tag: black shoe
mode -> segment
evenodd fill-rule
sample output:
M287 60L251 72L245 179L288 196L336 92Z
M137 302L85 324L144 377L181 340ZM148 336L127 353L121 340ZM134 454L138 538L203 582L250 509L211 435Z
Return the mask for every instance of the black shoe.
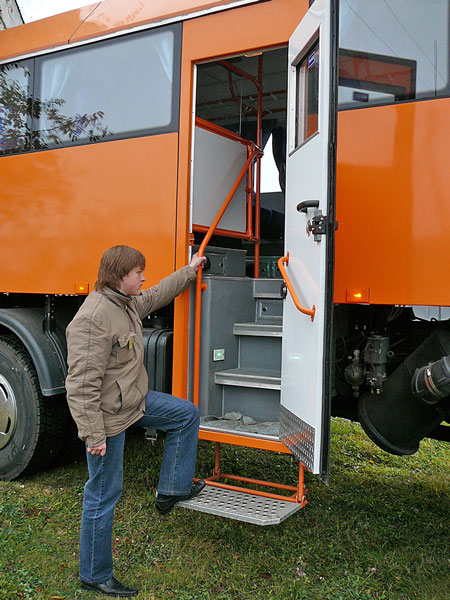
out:
M110 596L126 598L135 596L138 592L138 590L129 588L121 584L115 577L110 577L112 578L103 583L98 584L83 582L85 581L81 580L82 587L85 589L98 592Z
M184 500L188 500L193 498L199 494L202 491L206 484L203 480L200 480L192 483L191 491L189 494L180 496L172 495L158 495L156 501L156 508L159 514L164 515L168 514L172 509L177 502Z

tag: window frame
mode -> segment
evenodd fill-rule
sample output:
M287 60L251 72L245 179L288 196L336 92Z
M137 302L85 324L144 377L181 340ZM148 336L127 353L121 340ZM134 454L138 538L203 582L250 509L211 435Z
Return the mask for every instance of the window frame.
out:
M306 136L307 130L307 119L310 114L317 115L318 118L319 111L321 87L320 76L320 67L319 65L315 77L317 93L317 113L309 113L308 80L306 76L308 72L308 61L312 52L320 54L320 33L312 39L308 45L308 49L292 67L295 71L295 127L292 153L303 146L319 133L319 122L317 121L316 129ZM306 71L302 73L302 67L306 61Z

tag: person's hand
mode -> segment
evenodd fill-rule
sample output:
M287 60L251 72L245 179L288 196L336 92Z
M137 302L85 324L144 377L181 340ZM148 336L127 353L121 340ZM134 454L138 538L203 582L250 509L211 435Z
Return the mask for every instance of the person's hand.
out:
M106 454L106 443L103 444L92 448L88 447L87 450L90 454L95 455L105 456Z
M207 260L205 256L203 256L199 257L196 252L192 257L191 261L189 265L190 266L197 272L199 267L203 265L206 261Z

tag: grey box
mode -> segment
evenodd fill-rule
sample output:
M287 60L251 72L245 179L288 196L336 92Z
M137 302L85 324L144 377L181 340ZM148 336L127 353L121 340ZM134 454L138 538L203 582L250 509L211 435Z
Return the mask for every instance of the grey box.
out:
M204 273L210 275L216 275L230 277L245 277L246 261L246 250L242 250L236 249L207 246L204 254L209 258L210 266L206 272L204 269ZM194 252L198 251L199 246L194 246Z

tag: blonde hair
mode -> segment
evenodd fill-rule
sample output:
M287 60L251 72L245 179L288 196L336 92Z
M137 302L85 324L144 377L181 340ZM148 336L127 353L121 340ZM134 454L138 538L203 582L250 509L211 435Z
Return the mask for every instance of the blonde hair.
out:
M144 256L140 251L128 246L122 245L118 245L106 250L101 258L95 289L99 291L106 287L113 289L119 289L122 278L134 268L138 267L145 269L146 262Z

